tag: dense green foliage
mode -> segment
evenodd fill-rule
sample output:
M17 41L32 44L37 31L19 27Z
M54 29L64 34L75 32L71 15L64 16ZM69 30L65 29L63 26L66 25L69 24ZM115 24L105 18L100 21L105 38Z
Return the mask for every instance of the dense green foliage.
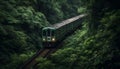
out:
M77 10L79 7L79 5L80 1L74 0L76 1L62 0L3 0L1 1L0 2L0 56L0 69L18 69L15 67L17 67L36 52L36 51L42 47L41 42L41 29L46 26L50 26L49 25L60 21L76 15L78 14Z
M49 64L52 68L50 69L116 69L120 68L120 49L119 45L120 39L120 23L119 25L120 19L120 11L119 2L112 0L81 0L82 4L84 7L80 9L77 10L80 12L86 11L88 12L88 16L86 20L81 24L83 24L82 28L74 33L75 34L71 36L64 41L63 47L53 54L52 55L49 59L49 60L44 59L44 64L41 60L37 67L39 67L36 69L40 69L42 65L43 67L44 65L44 69L48 69L47 65L48 66ZM87 11L86 9L87 7ZM51 62L51 66L50 64Z
M0 56L0 69L18 69L19 65L20 65L26 60L32 56L36 51L42 47L41 40L41 29L44 27L58 22L73 16L78 15L78 13L81 13L86 12L88 15L86 19L82 24L83 24L82 28L74 33L75 34L71 36L66 39L63 43L63 47L60 49L55 53L48 59L39 58L38 60L39 64L37 66L36 64L36 69L115 69L120 68L120 49L119 45L120 39L120 23L119 25L120 19L120 12L119 3L118 1L110 0L26 0L22 1L18 0L4 0L0 2Z
M58 22L62 20L76 15L77 14L78 14L77 10L80 6L80 1L74 0L75 1L70 0L72 1L68 0L34 0L35 5L35 9L42 12L42 14L43 12L46 17L47 15L47 20L51 23L53 24L54 23Z
M41 45L40 40L41 42L40 38L41 28L48 25L48 23L43 13L39 12L37 12L32 8L33 7L29 5L27 6L24 4L21 5L21 2L20 2L16 0L9 0L7 1L1 1L0 4L1 4L0 9L1 10L0 13L0 18L1 16L0 21L0 56L1 54L0 61L1 59L0 67L3 67L1 66L8 68L13 66L10 64L14 64L18 65L14 62L20 63L17 61L23 57L21 56L22 57L18 57L23 54L21 53L24 53L29 56L31 55L26 53L29 53L31 51L35 51L38 47L39 49ZM25 3L27 2L22 2ZM26 59L21 59L24 60ZM15 55L17 56L14 56ZM20 61L21 63L21 60Z

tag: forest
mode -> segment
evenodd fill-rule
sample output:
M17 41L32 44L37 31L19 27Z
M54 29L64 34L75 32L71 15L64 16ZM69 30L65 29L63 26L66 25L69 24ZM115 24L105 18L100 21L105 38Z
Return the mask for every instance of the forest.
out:
M35 69L119 69L120 67L120 48L119 44L120 40L120 9L119 0L67 0L1 0L0 5L0 69L18 69L18 67L22 64L29 58L33 56L36 52L38 50L42 48L41 33L42 35L42 28L46 27L72 17L85 13L87 14L87 18L82 23L82 27L76 30L73 34L68 36L64 41L63 39L63 46L54 53L51 55L49 59L45 58L39 58L38 60L39 64L37 64ZM30 68L33 69L35 68Z

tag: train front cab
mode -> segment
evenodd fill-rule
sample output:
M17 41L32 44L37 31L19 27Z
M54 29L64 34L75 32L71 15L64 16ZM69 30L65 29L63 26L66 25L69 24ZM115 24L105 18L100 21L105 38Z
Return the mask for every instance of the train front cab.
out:
M42 29L42 42L43 48L53 48L55 44L56 40L55 35L55 28L50 27L46 27Z

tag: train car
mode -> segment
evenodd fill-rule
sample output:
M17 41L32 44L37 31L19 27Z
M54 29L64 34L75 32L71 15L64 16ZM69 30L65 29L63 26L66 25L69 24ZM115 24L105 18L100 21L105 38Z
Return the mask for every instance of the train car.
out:
M53 47L55 42L56 42L55 33L55 28L51 27L46 27L42 29L42 43L44 47Z
M73 18L68 20L66 20L62 22L61 23L60 25L60 23L56 24L54 25L56 26L47 27L43 28L42 31L42 38L43 48L51 48L55 47L57 43L58 43L64 39L66 35L72 32L79 27L80 27L83 20L85 16L86 15L82 15L78 17L77 15L77 18L80 18L76 20L71 22L72 19L75 19ZM68 24L62 25L63 24L65 23L69 23ZM70 24L69 22L70 20Z

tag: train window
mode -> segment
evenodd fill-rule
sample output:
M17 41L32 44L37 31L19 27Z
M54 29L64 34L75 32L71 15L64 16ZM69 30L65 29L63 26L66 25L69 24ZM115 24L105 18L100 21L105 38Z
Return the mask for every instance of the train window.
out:
M54 36L54 32L55 34L54 30L51 30L51 35Z
M51 36L51 30L49 28L47 31L47 36Z
M46 36L46 30L43 30L42 34L44 35L42 36Z

